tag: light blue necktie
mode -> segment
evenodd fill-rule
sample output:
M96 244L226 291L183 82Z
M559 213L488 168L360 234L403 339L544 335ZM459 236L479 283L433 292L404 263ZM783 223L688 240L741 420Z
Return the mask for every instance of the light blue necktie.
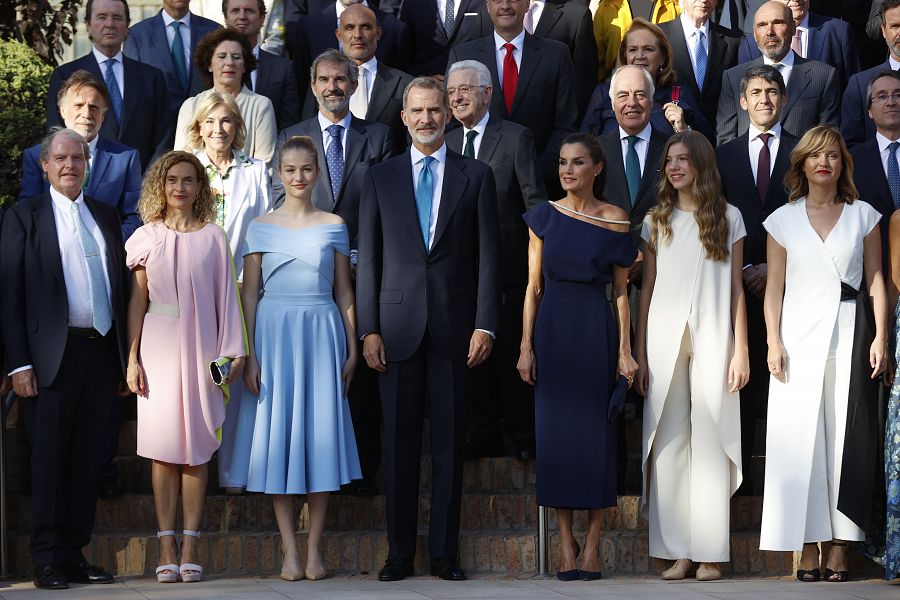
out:
M85 225L81 217L78 203L73 201L70 209L80 238L82 250L88 271L93 321L93 326L101 335L105 335L110 329L112 324L111 309L107 290L103 264L99 246Z
M635 205L637 194L640 184L641 175L639 158L636 151L636 143L641 139L637 136L627 136L628 145L625 168L626 174L626 179L630 196L631 206Z
M188 80L187 67L185 61L183 37L180 34L180 28L183 24L179 21L173 21L171 24L175 32L171 48L171 52L177 77L184 88L188 88Z
M117 62L115 58L110 58L104 61L105 66L104 81L108 89L111 105L117 125L121 125L123 101L113 69L114 64Z
M896 151L900 145L896 140L888 145L887 170L887 175L888 183L893 202L895 208L900 209L900 168L898 168L898 163L896 155Z
M343 176L344 166L342 139L341 141L343 126L334 124L326 128L326 132L330 135L331 141L326 152L326 159L332 190L333 199L336 201L339 194Z
M422 158L423 166L419 173L417 185L415 193L418 217L426 251L426 254L430 248L430 231L433 195L433 175L430 169L430 165L435 159L429 156Z
M706 69L708 60L704 41L705 35L702 30L696 30L695 63L695 72L698 89L702 91L704 83Z

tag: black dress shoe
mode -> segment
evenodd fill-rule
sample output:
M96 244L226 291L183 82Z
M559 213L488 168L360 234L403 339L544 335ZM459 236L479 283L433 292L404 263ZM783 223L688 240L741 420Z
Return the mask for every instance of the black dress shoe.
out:
M436 576L449 581L462 581L468 579L455 557L446 557L431 560L430 572L432 576Z
M354 482L350 491L351 495L355 497L371 497L377 494L377 488L372 482L366 479L362 479Z
M502 441L498 440L470 442L466 445L464 457L465 462L487 457L499 457L504 455L505 453Z
M52 565L46 565L44 566L35 568L33 574L33 583L36 588L45 589L68 589L68 582L65 576L60 569Z
M389 556L386 560L384 565L381 569L378 576L379 581L383 581L388 582L401 580L408 576L413 576L413 561L408 561L398 558Z
M113 576L101 567L95 565L91 565L85 561L75 566L66 567L63 572L68 581L75 583L88 584L107 584L115 582Z

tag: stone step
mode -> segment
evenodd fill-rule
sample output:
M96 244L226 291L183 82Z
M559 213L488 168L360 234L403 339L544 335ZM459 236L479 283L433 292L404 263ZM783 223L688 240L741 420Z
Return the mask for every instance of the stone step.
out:
M519 531L462 530L460 536L460 563L469 574L508 577L532 577L538 568L537 535L533 532ZM270 577L279 571L281 562L280 537L277 533L244 532L240 533L214 533L201 537L199 562L209 575ZM152 575L158 563L158 540L150 531L125 535L97 534L85 550L85 556L92 563L104 566L116 576ZM372 574L382 566L388 550L386 534L382 531L368 530L349 532L326 532L323 549L327 569L333 573ZM603 576L635 576L656 577L667 565L662 561L648 557L648 535L634 530L603 533L601 543ZM795 555L789 552L765 552L758 550L759 536L753 533L741 532L732 535L732 561L724 566L725 575L748 576L790 576L795 568ZM19 535L14 539L11 571L20 576L28 576L27 536ZM417 543L416 574L428 574L427 535L421 530ZM550 573L556 573L559 540L557 532L552 532L550 548ZM306 561L306 531L297 534L302 563ZM856 566L853 573L859 574L862 567Z

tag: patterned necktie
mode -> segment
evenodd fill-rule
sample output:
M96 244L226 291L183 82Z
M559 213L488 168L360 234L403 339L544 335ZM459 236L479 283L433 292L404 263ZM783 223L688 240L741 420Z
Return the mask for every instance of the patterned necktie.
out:
M119 88L118 83L114 74L113 69L116 62L116 58L110 58L103 62L105 66L104 80L109 92L111 106L115 119L117 125L121 125L123 100Z
M636 143L641 139L637 136L629 135L627 137L628 147L626 155L626 162L625 167L627 183L632 206L635 205L641 177L640 164L639 158L636 151Z
M356 90L352 95L350 101L350 110L353 115L359 119L366 119L368 99L368 92L365 74L366 70L361 64L358 68L358 86Z
M174 30L174 36L171 48L171 52L174 64L176 75L183 87L187 88L188 84L188 77L184 51L184 45L180 30L182 23L178 21L173 21L171 25Z
M899 146L900 148L900 142L895 141L888 144L887 171L887 175L888 183L893 202L896 209L900 209L900 168L898 168L898 163L896 153Z
M466 141L463 152L464 156L472 158L476 158L475 157L474 141L478 134L477 130L472 130L466 133Z
M506 51L503 63L503 68L502 89L504 100L508 115L511 115L517 85L518 73L518 68L514 56L515 45L507 43L502 46Z
M70 208L72 218L75 223L81 243L81 247L87 268L89 281L93 326L101 335L105 335L111 328L112 320L110 303L107 291L103 265L99 246L93 236L88 231L81 217L78 203L73 201Z
M771 158L771 152L768 143L773 134L769 133L761 133L758 136L762 144L758 157L757 167L756 186L760 202L764 204L770 182Z
M430 165L435 159L429 156L422 158L423 166L418 176L418 180L415 195L419 222L424 242L426 253L430 250L430 231L433 195L433 175L430 169Z
M707 57L705 43L704 41L705 35L702 30L697 30L695 36L696 36L695 55L695 63L694 68L698 89L703 90L703 88L707 66Z
M800 29L797 29L791 43L791 48L797 56L805 57L802 52L802 42L801 33Z
M326 152L326 159L331 183L333 199L336 201L338 196L342 180L344 168L344 162L342 142L342 134L343 126L334 124L326 128L327 133L331 136L331 141Z
M453 30L455 22L455 0L445 0L445 13L443 23L443 27L448 37L449 38Z

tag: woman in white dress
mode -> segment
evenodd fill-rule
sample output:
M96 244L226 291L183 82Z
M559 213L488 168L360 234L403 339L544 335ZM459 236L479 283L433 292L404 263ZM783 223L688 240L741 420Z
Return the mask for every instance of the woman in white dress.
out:
M862 350L872 371L865 374L875 379L884 369L887 313L878 224L881 214L864 202L856 202L852 160L838 131L830 126L819 126L807 131L791 155L791 168L785 179L790 201L770 215L763 225L769 233L767 248L768 277L764 303L768 342L769 390L765 484L760 549L778 551L803 550L797 576L802 581L820 580L818 542L832 540L824 579L836 582L847 581L847 542L864 540L864 531L842 511L846 496L861 492L843 489L841 474L844 457L854 338L857 321L856 292L864 282L874 309L874 340Z
M676 562L662 573L663 579L682 579L695 571L698 581L714 580L722 576L718 563L729 561L730 535L730 498L741 482L740 412L738 391L749 381L745 302L741 274L745 229L739 210L725 202L711 144L700 133L688 131L671 136L663 153L664 178L660 180L657 206L645 217L642 233L644 263L636 341L638 391L646 396L643 425L643 483L642 510L648 510L650 555Z

